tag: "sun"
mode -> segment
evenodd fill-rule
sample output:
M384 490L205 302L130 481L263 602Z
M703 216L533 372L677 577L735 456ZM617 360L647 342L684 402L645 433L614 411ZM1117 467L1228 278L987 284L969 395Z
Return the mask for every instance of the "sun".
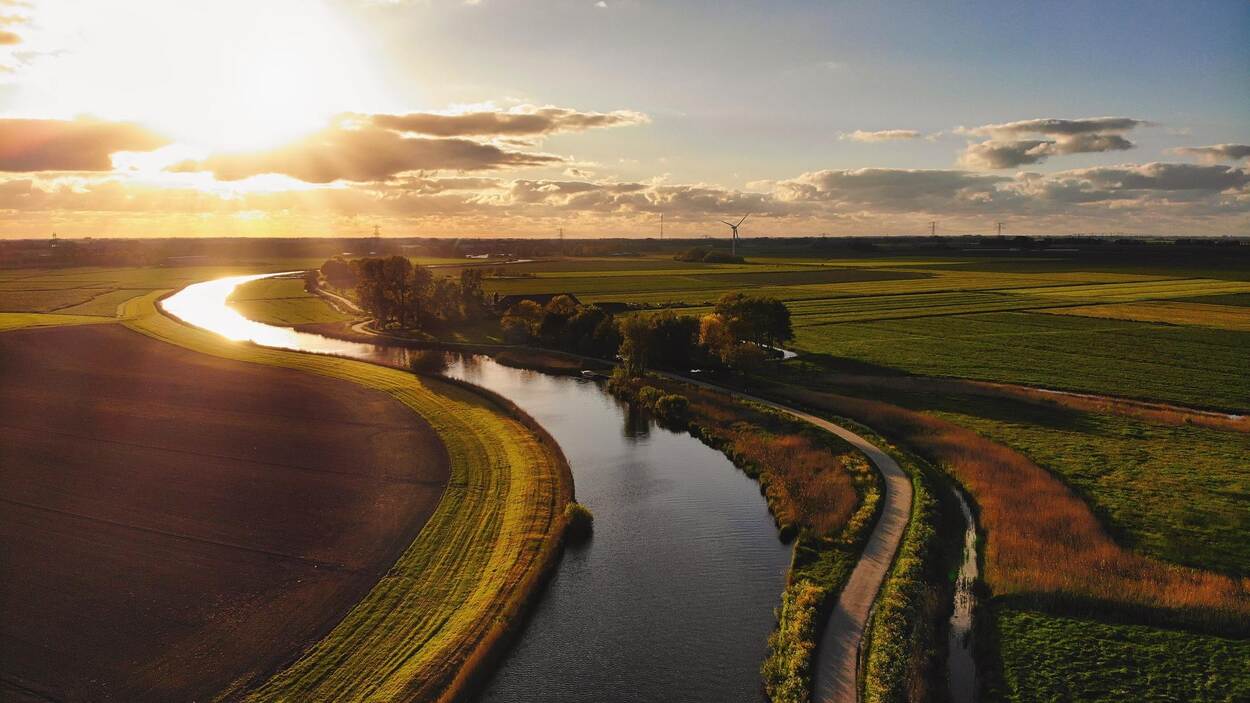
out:
M337 113L360 110L380 99L354 24L322 0L178 0L118 0L108 3L72 3L74 12L47 19L50 26L62 27L61 43L69 47L62 60L50 62L41 81L40 97L53 105L64 96L72 96L74 104L60 111L136 120L186 145L220 152L275 147L322 127Z

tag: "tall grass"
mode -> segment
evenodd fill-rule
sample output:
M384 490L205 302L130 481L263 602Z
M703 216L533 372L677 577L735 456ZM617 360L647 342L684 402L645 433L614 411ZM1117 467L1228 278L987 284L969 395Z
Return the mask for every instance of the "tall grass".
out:
M1088 506L1063 483L1023 455L950 422L884 403L788 386L774 388L779 394L805 405L856 418L952 473L973 497L986 535L986 580L996 595L1010 595L1075 612L1101 612L1117 607L1145 619L1182 620L1187 623L1225 630L1250 628L1250 580L1169 564L1126 550L1111 539Z

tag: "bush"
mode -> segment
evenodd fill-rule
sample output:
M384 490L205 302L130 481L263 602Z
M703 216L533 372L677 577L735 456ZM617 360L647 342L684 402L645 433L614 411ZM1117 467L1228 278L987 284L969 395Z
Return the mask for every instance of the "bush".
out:
M573 543L583 542L593 534L593 515L589 509L577 502L571 502L566 505L564 513L566 525L566 536Z
M448 365L447 355L442 350L414 350L409 352L408 359L409 369L414 373L424 375L437 375L444 371Z
M636 397L638 403L648 409L654 409L657 402L664 394L660 389L652 386L644 386L638 390Z
M666 394L656 400L653 406L653 410L658 417L670 423L679 424L685 424L689 417L689 402L686 397L678 394Z

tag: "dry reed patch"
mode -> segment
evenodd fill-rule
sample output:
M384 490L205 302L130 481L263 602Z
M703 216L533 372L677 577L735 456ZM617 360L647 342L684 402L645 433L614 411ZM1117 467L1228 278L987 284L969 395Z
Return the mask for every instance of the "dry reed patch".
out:
M736 462L757 466L766 497L779 525L807 528L816 536L831 537L839 533L851 517L860 501L854 475L865 471L862 458L837 437L809 429L805 424L744 403L726 400L727 396L703 389L648 378L648 383L660 385L668 392L678 392L688 397L690 416L705 436L711 435L726 447Z
M1165 563L1124 549L1109 537L1086 504L1058 479L1021 454L952 423L889 404L785 386L776 390L800 403L857 419L910 448L952 473L972 495L978 507L980 525L986 533L986 579L996 595L1016 594L1057 598L1075 603L1093 601L1161 611L1182 611L1192 619L1222 625L1230 618L1244 622L1250 618L1250 580Z

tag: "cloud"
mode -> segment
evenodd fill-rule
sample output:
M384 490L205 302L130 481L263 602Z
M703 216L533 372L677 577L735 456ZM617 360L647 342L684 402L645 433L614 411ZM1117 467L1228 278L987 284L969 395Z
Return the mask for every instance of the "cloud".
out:
M1051 118L1034 119L969 128L957 128L956 133L992 137L986 141L968 144L959 159L959 164L967 168L988 170L1011 168L1041 162L1052 156L1085 153L1098 153L1131 149L1136 145L1120 134L1141 125L1151 124L1144 120L1122 117L1098 117L1071 120ZM1038 135L1027 140L1018 137Z
M0 30L0 46L10 46L19 44L22 40L20 36L12 31Z
M1123 117L1096 117L1075 119L1042 118L995 124L988 124L973 128L959 128L955 131L960 133L1003 138L1032 134L1040 134L1052 136L1068 136L1082 134L1112 132L1125 132L1139 126L1146 126L1153 124L1145 120Z
M248 153L226 153L213 155L203 160L183 162L170 168L175 172L209 171L219 180L232 181L262 174L280 174L311 183L383 181L401 173L412 171L477 171L562 164L564 159L556 155L508 150L495 145L462 138L434 139L408 136L370 124L342 123L280 148Z
M104 121L83 118L73 120L0 119L0 171L10 172L61 171L107 171L112 169L111 154L123 151L150 151L170 143L166 139L136 124Z
M857 130L853 132L839 134L839 139L863 142L875 142L916 139L922 136L918 130L898 129L888 129L875 131Z
M439 137L533 137L565 132L579 132L591 129L642 124L650 121L647 115L635 111L621 110L605 113L579 111L562 107L524 105L506 111L492 110L476 111L457 114L425 113L414 113L403 115L373 115L368 118L376 127L402 132Z
M650 234L658 214L664 213L674 235L695 236L720 232L716 222L727 214L753 212L756 234L869 233L922 230L926 221L939 218L949 231L987 231L993 221L1009 216L1026 231L1238 232L1250 211L1250 174L1246 168L1188 163L1146 163L1076 169L1049 174L1023 172L1010 176L961 170L863 169L813 171L744 191L706 184L578 179L506 179L478 176L441 177L421 174L376 181L277 192L207 191L191 185L159 186L126 175L34 174L0 182L0 233L29 234L45 229L49 218L57 218L59 231L99 234L101 226L116 234L163 234L173 229L207 234L236 231L243 215L259 213L277 229L245 230L256 234L289 232L364 233L369 229L354 218L367 216L393 231L436 234L493 232L536 235L564 225L581 234Z
M1151 191L1201 191L1209 193L1219 193L1227 191L1244 190L1250 182L1250 171L1229 166L1155 162L1146 164L1088 168L1062 172L1052 175L1055 182L1078 181L1088 184L1091 189L1117 193Z
M824 170L805 173L795 178L778 182L775 189L780 199L793 202L817 201L857 207L865 206L893 210L937 206L959 200L970 201L981 199L994 192L998 184L1009 181L1007 177L973 173L957 170L936 170L864 168L844 170Z
M1083 133L1058 140L1026 140L1006 141L992 140L968 145L960 157L960 165L975 169L1002 169L1040 162L1051 156L1081 153L1095 153L1131 149L1135 144L1116 134Z
M1209 163L1214 163L1222 161L1236 161L1242 159L1250 158L1250 145L1240 144L1226 144L1192 147L1180 147L1172 150L1173 153L1197 157Z

